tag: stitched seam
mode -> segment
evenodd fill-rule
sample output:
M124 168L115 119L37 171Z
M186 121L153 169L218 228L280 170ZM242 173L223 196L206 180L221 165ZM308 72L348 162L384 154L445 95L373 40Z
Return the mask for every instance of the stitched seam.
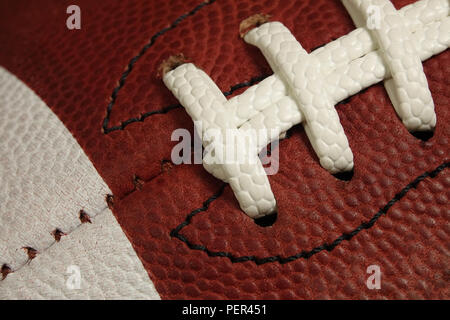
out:
M139 176L135 175L133 176L133 180L137 178L143 183L143 185L144 185L152 181L157 178L163 174L169 172L161 168L161 170L157 173L145 180L141 179ZM130 190L123 193L121 197L117 198L120 200L123 200L134 193L135 192L140 190L140 188L137 188L136 184L133 189ZM162 163L165 161L168 161L169 163L173 163L165 158L159 161ZM114 195L110 195L113 196L114 198ZM142 188L143 186L141 186L141 187Z
M304 250L294 255L283 257L278 255L261 258L254 256L236 256L229 252L219 251L211 251L206 246L192 243L183 235L179 232L191 223L193 218L199 213L207 211L210 204L221 196L225 188L226 184L222 184L218 192L217 192L203 203L203 206L193 211L187 215L184 221L170 232L170 236L178 239L186 244L190 249L204 251L209 257L222 257L227 258L233 263L239 263L251 261L258 265L276 262L282 264L294 261L301 258L307 259L320 252L325 250L329 252L336 248L340 244L344 241L349 241L360 232L365 229L369 229L374 226L378 219L383 215L387 214L388 210L396 203L402 199L411 189L415 188L428 177L432 179L445 169L450 168L450 162L445 162L430 172L427 171L413 180L402 189L368 221L362 223L357 227L348 233L344 233L340 236L330 243L325 243L308 251Z
M129 124L138 121L143 121L147 117L154 114L164 113L177 107L179 105L174 105L167 107L155 112L149 112L137 118L128 119L119 126L112 127L108 128L108 124L112 109L116 101L118 93L125 84L127 78L133 69L134 66L137 62L155 42L158 38L179 25L184 20L190 16L192 16L198 12L202 8L215 2L215 0L211 0L203 2L187 13L180 16L170 24L170 26L164 28L153 35L148 43L141 49L137 55L130 60L125 70L120 77L118 86L114 88L110 98L111 100L107 107L106 114L102 126L103 132L106 134L116 130L121 130Z
M39 252L35 259L31 260L29 260L16 268L12 270L11 274L8 277L15 273L19 271L24 267L28 265L43 254L53 246L59 242L55 240L48 246L41 250L42 249L35 249ZM107 211L108 207L105 207L99 211L94 215L90 215L91 220L92 219L97 217L104 213L106 211ZM65 233L65 235L68 236L81 227L85 223L81 223ZM11 265L7 264L11 267L13 266Z
M108 128L103 127L103 133L108 134L113 131L120 130L124 130L129 124L137 122L143 122L147 118L154 115L161 114L165 114L175 109L182 108L182 104L174 104L162 108L157 110L147 112L142 114L138 117L131 118L124 121L122 121L120 125ZM247 81L241 82L230 87L230 91L224 91L222 92L224 96L229 96L233 94L237 90L255 85L256 84L270 76L271 75L260 75L253 77ZM109 114L106 116L109 117Z

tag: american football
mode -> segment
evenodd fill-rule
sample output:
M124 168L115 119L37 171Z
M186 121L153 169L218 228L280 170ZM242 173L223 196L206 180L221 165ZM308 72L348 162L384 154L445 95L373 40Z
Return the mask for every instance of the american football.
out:
M0 299L84 299L251 300L382 299L409 300L450 299L450 109L450 0L243 0L103 1L1 0L0 11Z

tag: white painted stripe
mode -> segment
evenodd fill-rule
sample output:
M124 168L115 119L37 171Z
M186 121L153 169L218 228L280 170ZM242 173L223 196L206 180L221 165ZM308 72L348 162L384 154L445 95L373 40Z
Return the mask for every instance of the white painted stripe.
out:
M66 237L62 237L60 242L53 245L44 252L36 257L33 261L16 272L8 275L6 279L0 282L0 299L159 299L159 296L132 247L109 209L106 209L92 219L92 224L84 224L78 227ZM75 268L79 268L80 280L80 288L76 289L70 286L74 283Z
M70 298L91 299L136 298L158 299L158 294L131 245L110 210L106 208L105 197L110 191L70 132L43 101L29 88L13 75L0 66L0 179L2 186L0 190L0 266L7 263L14 272L8 275L6 279L0 282L0 299L30 298L46 298L55 299ZM70 290L65 284L68 278L67 269L72 264L80 268L82 282L79 290ZM27 264L28 257L22 247L26 246L39 250L37 257ZM92 218L92 224L81 224L78 213L83 208ZM56 242L51 233L57 228L68 234Z

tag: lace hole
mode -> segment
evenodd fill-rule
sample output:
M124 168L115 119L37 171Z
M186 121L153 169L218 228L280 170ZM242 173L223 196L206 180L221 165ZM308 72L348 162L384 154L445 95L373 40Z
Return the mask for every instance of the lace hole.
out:
M434 131L418 131L414 132L411 132L412 135L418 139L422 140L423 141L427 141L433 137L434 133Z
M262 227L269 227L273 225L276 221L277 220L278 212L275 212L273 213L260 218L254 219L254 222L258 225Z
M350 170L352 171L340 172L332 175L336 178L343 181L350 181L352 178L354 174L354 169Z

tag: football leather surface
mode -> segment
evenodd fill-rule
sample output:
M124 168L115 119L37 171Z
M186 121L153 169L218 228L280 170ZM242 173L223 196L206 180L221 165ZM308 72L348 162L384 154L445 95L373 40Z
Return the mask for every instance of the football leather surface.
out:
M6 187L0 198L0 214L3 233L0 260L5 277L0 283L0 298L271 299L449 299L450 189L449 159L450 119L450 55L448 49L422 63L435 106L437 122L433 135L427 140L412 135L401 122L382 83L371 86L335 106L354 156L354 173L350 180L339 179L322 168L301 124L293 127L279 144L279 172L268 177L279 208L274 224L262 227L242 212L229 186L208 173L201 164L171 164L172 132L181 127L193 132L193 121L164 84L158 71L163 60L180 53L208 74L229 99L274 73L259 50L239 38L239 24L254 13L265 13L288 28L308 53L352 31L356 26L339 0L271 1L137 1L42 1L0 1L0 127L1 147L0 176ZM81 30L68 30L66 8L73 3L81 8ZM82 281L81 289L67 290L67 266L80 266ZM367 288L368 266L377 265L381 271L381 289ZM396 0L391 2L399 9L416 1ZM57 242L51 232L57 228L66 234ZM92 217L91 223L80 221L80 210ZM37 255L30 259L29 251L21 247L36 249ZM39 131L54 128L36 138Z

